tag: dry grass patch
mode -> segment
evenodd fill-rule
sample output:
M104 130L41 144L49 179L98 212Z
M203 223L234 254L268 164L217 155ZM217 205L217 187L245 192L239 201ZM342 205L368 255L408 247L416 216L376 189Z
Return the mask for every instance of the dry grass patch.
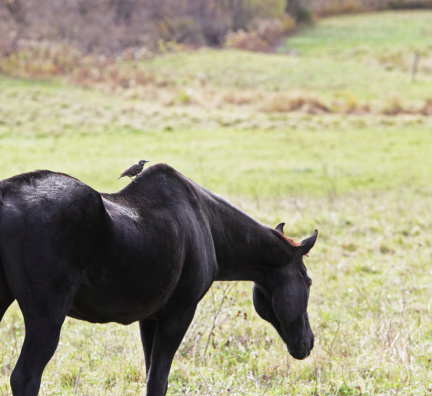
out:
M266 112L290 112L297 111L312 114L322 114L330 112L330 108L321 100L315 95L288 93L267 94L263 102L256 106L258 110Z

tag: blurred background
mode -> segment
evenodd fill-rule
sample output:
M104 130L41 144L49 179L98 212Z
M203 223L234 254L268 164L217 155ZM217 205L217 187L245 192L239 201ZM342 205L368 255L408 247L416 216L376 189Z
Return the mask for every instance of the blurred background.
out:
M432 176L432 2L428 0L108 0L0 0L0 179L41 168L71 174L99 191L116 192L129 182L116 177L139 159L168 163L196 182L221 195L268 227L285 221L285 233L300 240L319 228L319 239L306 264L313 283L309 305L310 323L316 335L315 349L306 361L292 360L278 334L253 311L250 283L216 283L205 297L174 361L168 395L423 395L432 393ZM61 342L43 377L41 394L124 395L145 393L145 375L138 326L94 325L68 319L63 328ZM19 307L12 306L0 324L0 395L11 395L9 377L17 360L25 330Z

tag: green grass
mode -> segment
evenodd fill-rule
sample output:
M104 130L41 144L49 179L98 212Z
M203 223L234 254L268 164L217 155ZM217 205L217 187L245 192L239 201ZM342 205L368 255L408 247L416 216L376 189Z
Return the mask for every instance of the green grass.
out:
M342 100L349 100L368 104L377 109L385 106L385 101L396 97L408 103L431 99L432 96L428 87L432 80L430 69L431 57L428 51L427 59L421 58L417 80L413 83L411 77L411 69L415 50L400 53L390 48L385 50L368 53L366 43L364 48L365 54L352 56L356 48L346 47L346 53L333 53L333 47L326 47L326 41L314 41L316 34L319 38L321 32L318 28L307 32L305 41L293 38L287 41L287 46L299 52L292 55L252 53L225 49L223 56L217 56L217 50L207 49L185 54L168 54L143 63L139 66L143 70L162 74L173 81L178 87L191 87L191 95L203 89L197 82L200 74L206 75L206 89L254 91L258 101L262 94L293 92L300 96L315 94L324 102L330 104ZM317 54L312 52L320 43L324 48Z
M333 55L340 56L355 55L360 56L366 54L382 55L382 52L393 52L412 53L416 51L424 52L432 50L432 28L430 22L432 12L423 10L421 11L389 11L377 13L339 16L323 19L316 28L307 29L300 35L288 39L287 43L290 49L298 51L303 55L314 56L320 55L324 56Z
M169 395L422 395L432 393L432 258L431 117L416 115L385 116L369 113L364 115L283 113L259 113L246 106L162 106L160 102L135 100L56 83L25 81L0 75L0 179L41 168L69 173L101 191L115 192L128 182L116 178L127 166L141 158L172 165L198 183L227 198L264 224L274 226L284 220L287 234L299 239L319 228L319 240L306 264L313 281L309 311L317 342L311 356L303 362L292 359L274 329L258 317L252 306L250 283L216 283L200 305L194 321L177 353L171 373ZM239 92L303 89L308 83L312 92L332 96L341 89L364 100L375 91L384 102L392 93L387 87L393 80L394 90L416 101L428 97L427 74L420 76L422 83L401 85L399 78L407 73L373 66L380 74L376 76L363 71L370 80L360 91L352 85L331 89L331 81L350 81L349 70L343 72L344 58L358 71L368 65L367 58L390 46L389 33L369 31L364 41L359 40L365 28L357 27L376 17L374 25L392 29L398 51L412 51L414 43L425 43L427 38L408 38L414 27L404 28L400 18L428 30L421 20L432 14L427 12L352 16L323 20L316 28L288 40L288 46L299 52L299 56L204 50L196 53L166 55L142 66L170 74L172 80L190 82L199 71L209 73L212 86ZM67 319L57 351L44 373L41 395L73 395L80 366L81 374L78 390L79 395L136 395L145 392L145 378L138 326L98 325ZM10 395L9 378L23 342L24 324L16 303L0 323L0 395ZM310 81L311 63L324 71ZM347 29L353 36L348 42L339 38ZM289 65L293 66L289 75L281 73ZM362 53L355 50L357 44L366 48ZM368 45L377 36L381 44ZM402 44L397 33L407 36Z
M3 150L0 163L3 178L22 172L42 168L52 168L68 172L99 189L114 191L123 183L114 178L131 162L142 157L154 162L167 162L211 189L222 194L269 198L290 195L319 195L394 188L402 185L429 186L429 168L422 166L432 144L428 119L391 119L388 127L384 122L361 123L359 119L350 119L346 129L344 117L331 118L331 123L312 117L284 119L286 127L276 123L271 118L255 120L255 124L243 126L223 127L225 115L212 114L215 120L220 116L217 126L206 126L206 112L195 114L202 126L198 130L189 111L148 107L146 103L121 100L115 97L107 98L94 92L54 85L17 82L2 78L0 82L1 93L5 99L0 109L0 144ZM172 127L153 130L162 119ZM182 118L187 126L174 128ZM243 118L253 114L245 112L238 117ZM194 130L187 130L188 123ZM289 127L296 124L296 131Z

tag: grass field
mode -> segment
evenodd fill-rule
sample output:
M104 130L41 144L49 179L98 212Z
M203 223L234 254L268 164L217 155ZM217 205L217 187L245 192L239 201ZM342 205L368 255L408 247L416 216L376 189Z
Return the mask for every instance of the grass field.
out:
M286 221L286 233L299 239L319 228L319 240L306 264L313 281L309 309L311 325L316 335L315 349L305 362L292 359L273 328L254 313L250 283L216 283L201 303L193 323L176 356L170 376L169 395L432 395L432 166L432 117L419 112L398 111L388 116L380 108L424 106L432 97L430 87L432 75L426 64L432 59L431 12L403 12L330 18L288 40L277 54L254 54L237 51L202 50L195 53L168 54L139 64L141 68L171 82L165 94L150 86L155 100L142 100L140 87L108 95L105 86L85 89L69 85L65 80L39 82L0 76L0 178L43 168L69 173L101 191L112 192L122 188L128 181L115 179L130 164L141 158L170 164L200 184L225 197L269 227ZM145 392L144 358L141 351L138 326L94 325L67 318L58 350L44 373L41 395L73 395L80 367L79 395L135 395ZM17 359L25 329L18 306L12 306L0 324L0 395L11 395L9 377ZM313 113L301 108L284 112L269 99L308 97L335 109L339 99L347 106L351 102L367 104L372 110L363 112L334 111ZM422 52L417 80L412 83L410 65L414 51ZM263 111L253 97L273 104ZM381 56L398 60L397 53L404 62L383 63ZM202 72L206 76L204 86L195 78ZM218 99L205 104L201 99L211 95ZM164 94L176 98L166 106Z

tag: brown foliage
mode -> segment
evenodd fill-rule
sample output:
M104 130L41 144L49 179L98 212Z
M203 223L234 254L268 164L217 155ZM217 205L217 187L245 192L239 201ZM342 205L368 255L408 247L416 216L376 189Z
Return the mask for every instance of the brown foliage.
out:
M77 0L64 0L57 2L46 0L2 0L0 7L0 25L10 32L10 37L19 35L20 39L29 40L44 40L67 43L85 52L114 52L126 47L144 45L148 44L148 36L154 27L148 17L148 13L145 7L137 7L138 0ZM12 4L19 4L19 7L11 7ZM17 45L9 40L8 45ZM146 20L150 23L142 24L142 20ZM3 31L1 37L5 37Z
M144 47L155 51L160 41L172 41L195 46L204 45L218 46L223 43L226 33L230 30L248 29L251 22L257 18L278 17L283 16L283 0L270 0L271 7L265 8L265 0L64 0L60 1L40 0L0 0L0 24L1 46L0 51L9 53L17 48L18 42L22 40L62 42L73 46L86 53L117 54L131 47L137 48Z

